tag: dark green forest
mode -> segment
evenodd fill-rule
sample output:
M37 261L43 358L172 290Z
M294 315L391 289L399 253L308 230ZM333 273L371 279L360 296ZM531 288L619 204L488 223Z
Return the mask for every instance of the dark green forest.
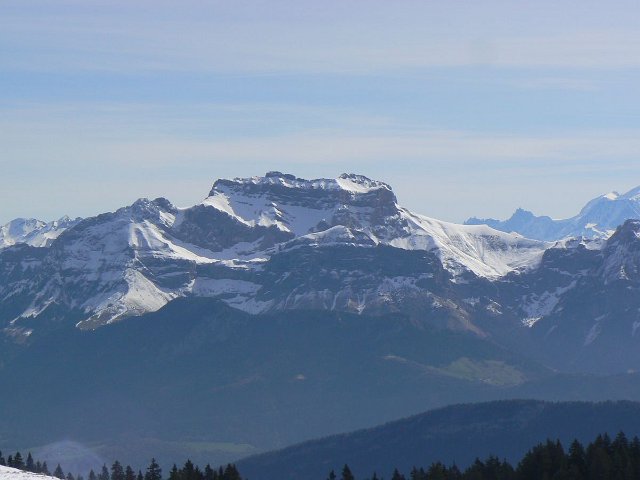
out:
M640 439L636 437L629 441L623 433L619 433L613 441L607 434L600 435L585 447L575 439L566 450L560 441L546 441L535 446L527 452L516 466L496 456L491 456L484 460L478 459L466 469L461 470L455 465L445 465L440 462L433 463L427 468L415 467L406 475L396 469L389 480L612 480L631 480L640 478ZM329 473L327 480L356 480L348 465L345 465L338 475L333 471ZM377 474L373 473L367 480L383 480Z
M484 460L478 459L465 469L460 469L454 464L449 466L437 461L426 467L415 467L409 472L401 472L396 469L388 480L627 480L640 479L640 440L637 436L630 440L620 431L613 440L608 434L599 435L585 446L575 439L567 448L558 440L548 440L531 448L515 466L497 456L490 456ZM135 470L116 461L109 468L104 464L98 473L90 471L86 480L244 480L233 464L215 469L208 464L202 469L189 460L180 468L175 465L165 475L156 460L152 459L145 471ZM66 474L59 464L51 473L47 463L34 460L30 452L25 460L19 451L5 459L0 451L0 464L27 471L50 475L65 480L85 480L82 475ZM333 470L327 475L326 480L357 480L347 464L337 473ZM385 480L374 472L363 480Z

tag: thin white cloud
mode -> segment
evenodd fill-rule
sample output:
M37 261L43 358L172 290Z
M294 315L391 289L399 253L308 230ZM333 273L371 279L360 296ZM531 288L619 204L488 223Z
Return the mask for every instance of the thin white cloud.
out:
M533 76L529 78L514 80L510 81L509 84L518 88L534 90L563 90L585 92L594 92L602 89L602 81L574 76L574 77L543 76L537 77Z
M324 2L305 0L261 1L63 0L8 1L0 3L1 73L10 73L0 115L0 169L4 181L0 197L0 216L11 217L38 210L48 219L65 213L85 215L120 206L136 197L166 195L180 205L198 201L216 177L260 174L276 168L312 178L353 170L392 182L403 202L427 214L457 220L473 214L503 216L518 204L557 216L568 214L591 195L640 183L637 155L640 149L633 90L626 95L640 66L640 7L636 1L621 0L614 5L596 0L562 1L461 0L456 2L392 1L387 0ZM274 76L266 87L248 81L233 92L240 104L206 104L214 95L199 85L221 74L230 85L237 77ZM80 103L68 86L40 84L48 75L34 75L24 88L20 81L36 71L61 73L53 79L77 81L86 104ZM321 75L357 73L344 90ZM564 103L551 89L588 92ZM432 79L420 69L451 67L442 78ZM165 72L206 74L169 77L172 81L161 83ZM366 93L371 82L370 98L351 98L361 86ZM332 106L319 106L325 84ZM195 89L187 102L177 93ZM139 96L164 104L146 106ZM146 98L146 82L157 89ZM281 104L252 103L253 97ZM532 89L514 96L514 87ZM395 81L379 82L382 73ZM456 199L442 202L453 191Z
M15 105L0 109L0 139L5 153L0 159L5 171L11 169L12 158L20 158L21 164L46 165L54 157L70 166L76 162L84 164L97 160L116 166L135 161L135 165L171 166L178 162L226 161L309 165L313 164L334 165L346 162L365 165L374 162L398 161L407 163L426 162L456 162L470 165L482 161L485 167L507 168L532 162L543 167L548 163L559 162L572 166L608 159L619 161L636 160L640 151L640 132L636 128L597 130L587 128L541 133L521 133L443 129L386 116L371 116L352 108L287 104L205 104L180 106L125 103L87 103L42 105L33 103ZM269 123L278 123L277 128L270 130Z
M181 113L170 110L159 113L149 106L107 106L102 111L95 107L88 107L93 116L87 116L86 108L79 111L71 107L50 109L30 108L5 116L7 120L0 120L0 139L6 151L0 162L9 162L12 154L24 161L45 162L40 156L43 148L70 165L76 160L83 163L99 158L108 164L123 165L135 160L136 165L172 165L176 162L227 161L329 165L350 162L361 164L380 161L429 162L459 162L470 164L481 161L486 165L504 168L529 162L568 162L572 164L603 159L636 159L640 150L640 132L635 129L595 131L588 129L580 131L540 134L518 134L437 129L407 124L400 128L389 118L368 118L347 109L262 106L252 107L248 105L213 107L208 111ZM287 120L293 124L300 122L301 126L282 133L267 133L250 129L243 135L242 128L270 121L275 115L292 115ZM194 133L208 117L212 118L209 131L198 135ZM233 135L218 134L215 127L221 128L231 121ZM238 112L235 122L228 112ZM303 123L305 114L312 118ZM92 154L85 158L84 149Z
M178 205L189 205L203 199L215 178L260 175L269 170L280 170L307 177L333 176L345 171L365 174L391 183L402 203L420 212L444 219L460 221L471 215L506 217L518 206L559 217L572 215L588 198L613 189L624 190L640 183L640 168L636 157L640 147L640 131L620 131L600 133L588 131L564 135L543 136L480 134L474 132L417 130L403 135L379 133L371 135L334 130L317 130L287 135L229 140L220 139L158 138L139 141L112 133L98 138L89 135L72 141L48 142L44 148L40 139L9 143L10 131L0 133L0 140L6 149L1 166L6 187L2 192L2 215L5 220L34 211L48 219L64 214L89 215L121 206L140 196L165 196ZM19 163L6 161L18 157Z
M345 2L341 8L314 8L311 2L302 2L303 8L286 1L280 7L256 1L227 4L212 1L211 5L187 2L181 10L167 3L149 6L118 2L110 6L71 2L67 9L39 9L32 5L0 9L0 39L5 47L2 69L73 71L84 70L121 72L165 71L214 72L233 74L294 73L361 73L436 67L482 66L528 68L640 68L640 33L632 21L640 12L638 5L629 3L623 13L603 3L588 2L590 15L571 10L571 4L560 7L550 2L518 2L519 9L505 2L488 2L481 8L468 2L446 8L436 2L373 2L365 7L359 2ZM561 21L569 13L575 14L575 22ZM538 8L536 3L543 3L547 8Z

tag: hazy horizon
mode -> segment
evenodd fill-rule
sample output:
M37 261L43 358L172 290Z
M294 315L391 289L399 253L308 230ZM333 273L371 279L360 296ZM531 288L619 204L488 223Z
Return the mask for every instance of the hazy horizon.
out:
M77 210L89 212L83 215L74 213L76 211L66 212L50 217L46 217L31 215L19 215L9 218L0 221L1 226L12 220L19 218L35 218L39 220L48 221L56 220L64 216L72 218L80 217L85 218L112 211L129 205L139 198L155 198L162 197L166 198L179 208L188 207L201 202L207 195L214 181L213 179L204 190L202 195L196 198L196 193L192 194L194 198L190 203L184 194L179 196L184 199L183 203L177 203L170 196L164 195L141 197L129 197L120 204L115 204L99 211L90 211L85 207L78 207ZM442 220L457 223L462 223L471 217L484 218L495 218L502 220L509 218L518 208L532 211L526 205L514 205L505 215L494 217L490 215L484 215L473 211L473 203L469 203L469 214L462 218L445 218L432 215L428 210L428 205L422 209L419 203L413 206L402 200L407 192L399 191L391 184L399 204L410 209L414 212ZM564 216L558 216L546 211L533 211L537 215L545 215L555 219L568 218L577 214L586 203L596 197L614 191L621 194L635 187L624 189L612 189L595 194L590 197L576 195L565 204L575 206L575 210ZM315 177L304 177L308 179L319 178L336 178L339 174L333 176ZM376 180L388 181L382 178L378 178L365 175ZM262 176L268 172L264 172L256 176ZM344 173L363 173L357 172L340 172ZM220 177L224 178L234 178L232 177ZM285 171L284 173L293 174Z
M640 72L640 6L633 2L509 2L505 1L440 3L430 2L344 2L192 2L63 1L7 2L0 4L0 87L4 93L0 108L0 130L2 183L0 225L19 216L50 220L65 215L84 217L119 208L139 198L164 196L180 207L200 202L216 178L255 176L274 169L307 178L334 177L345 171L358 173L390 183L403 206L432 217L459 223L470 216L506 218L518 207L557 218L573 216L589 199L613 190L623 192L640 184L640 95L636 87Z

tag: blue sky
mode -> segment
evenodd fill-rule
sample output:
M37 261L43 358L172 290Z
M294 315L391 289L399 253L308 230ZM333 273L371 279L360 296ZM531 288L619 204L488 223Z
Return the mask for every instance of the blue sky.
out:
M64 214L86 216L112 210L142 197L164 196L182 207L202 200L215 178L259 175L273 169L313 178L354 172L390 182L403 205L438 218L459 222L470 216L508 217L517 206L557 217L573 215L589 198L613 190L623 191L640 184L640 6L639 2L551 1L263 1L35 1L8 0L0 3L0 176L0 224L20 215L52 220Z

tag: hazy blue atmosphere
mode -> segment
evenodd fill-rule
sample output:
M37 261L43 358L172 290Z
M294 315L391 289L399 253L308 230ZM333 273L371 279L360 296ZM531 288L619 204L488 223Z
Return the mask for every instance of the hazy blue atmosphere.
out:
M472 215L506 217L518 206L557 217L571 216L591 197L612 190L623 191L640 184L640 29L640 7L637 2L551 1L424 2L354 1L243 1L239 2L93 1L26 2L10 0L0 3L0 167L2 181L0 223L22 215L50 220L64 215L85 216L121 207L141 196L165 196L181 207L201 201L217 177L253 176L275 169L305 177L335 176L343 172L357 172L391 183L403 206L443 220L461 221Z

